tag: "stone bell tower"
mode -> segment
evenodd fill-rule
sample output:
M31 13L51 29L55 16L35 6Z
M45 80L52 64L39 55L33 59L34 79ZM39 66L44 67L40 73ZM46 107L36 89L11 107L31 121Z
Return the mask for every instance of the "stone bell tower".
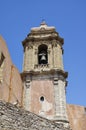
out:
M32 28L30 32L22 43L24 48L24 60L22 77L24 85L23 102L23 106L25 109L30 111L34 113L49 119L54 120L58 122L68 123L68 121L66 109L66 97L65 88L67 84L66 80L67 76L67 72L64 71L63 65L63 61L62 57L63 53L63 47L64 40L59 35L57 31L56 33L55 27L51 26L47 26L45 22L42 22L40 26L38 27Z

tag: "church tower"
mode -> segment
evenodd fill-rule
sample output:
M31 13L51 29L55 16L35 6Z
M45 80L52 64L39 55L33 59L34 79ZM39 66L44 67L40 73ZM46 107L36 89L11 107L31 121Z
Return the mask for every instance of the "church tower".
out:
M22 43L24 48L24 58L23 69L22 78L24 86L23 101L23 106L25 109L30 111L36 114L44 117L48 119L53 120L59 123L62 122L63 124L67 124L68 122L68 120L66 108L66 94L65 89L67 84L66 80L67 76L67 72L64 71L63 65L63 61L62 57L63 53L63 46L64 40L59 35L57 31L56 33L55 27L51 26L50 27L44 22L42 22L39 27L32 28L30 32Z

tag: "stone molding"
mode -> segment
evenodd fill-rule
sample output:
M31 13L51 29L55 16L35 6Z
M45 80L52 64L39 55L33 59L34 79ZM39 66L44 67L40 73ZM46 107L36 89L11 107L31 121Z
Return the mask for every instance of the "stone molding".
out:
M26 38L22 43L23 46L26 46L26 43L31 41L32 42L36 41L36 42L40 41L39 42L47 40L45 41L52 41L54 39L58 41L63 45L64 41L64 39L59 37L53 37L55 38L50 37L46 38L47 37L43 38Z
M60 78L64 77L62 78L65 79L68 77L68 72L65 72L61 70L55 69L57 70L54 69L52 69L48 71L42 71L42 74L40 71L36 71L32 70L33 71L26 71L22 73L21 74L22 80L24 76L25 77L27 75L31 75L31 76L35 75L33 76L42 75L40 74L45 75L43 74L47 75L51 74L52 75L57 75L55 76L59 75Z

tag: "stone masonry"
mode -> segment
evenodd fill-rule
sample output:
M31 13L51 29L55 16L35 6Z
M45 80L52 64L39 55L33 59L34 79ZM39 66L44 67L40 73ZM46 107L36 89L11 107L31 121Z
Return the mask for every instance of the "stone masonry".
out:
M64 39L60 37L58 31L57 33L55 27L51 26L49 26L44 22L42 22L39 27L31 28L31 31L23 41L22 43L24 50L24 63L22 75L23 84L24 84L23 102L23 106L25 109L30 111L38 115L40 115L48 119L50 119L58 122L62 122L68 126L69 124L66 108L66 99L65 90L66 84L67 72L64 71L62 55L63 55L63 49ZM42 58L44 58L46 62L47 63L42 63ZM43 101L39 100L43 97ZM41 54L42 56L42 57L40 56ZM35 108L36 106L36 110Z

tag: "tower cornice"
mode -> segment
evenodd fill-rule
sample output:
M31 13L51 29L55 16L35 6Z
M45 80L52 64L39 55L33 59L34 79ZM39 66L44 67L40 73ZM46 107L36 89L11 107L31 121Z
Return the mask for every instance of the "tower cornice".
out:
M42 23L41 23L39 27L35 27L31 29L31 31L27 36L22 42L22 45L25 46L27 42L35 42L33 41L37 42L35 41L47 40L45 41L49 40L52 41L50 40L55 40L59 41L63 46L64 42L64 39L60 37L58 32L56 32L55 27L51 26L46 26L48 25L44 22Z
M26 76L27 75L35 75L33 76L42 75L49 75L47 74L56 75L60 75L64 77L66 79L68 76L68 72L66 72L62 70L56 69L58 70L54 69L52 69L48 71L33 71L35 70L27 71L23 71L25 72L21 73L21 76L22 78Z
M39 36L35 36L31 35L27 37L22 41L22 45L25 46L27 43L32 42L34 43L34 40L36 42L40 41L38 42L42 41L46 41L44 40L49 41L56 40L60 42L62 46L64 43L64 39L59 36L53 35L54 36L50 35L46 36L48 35L44 35L44 37Z

